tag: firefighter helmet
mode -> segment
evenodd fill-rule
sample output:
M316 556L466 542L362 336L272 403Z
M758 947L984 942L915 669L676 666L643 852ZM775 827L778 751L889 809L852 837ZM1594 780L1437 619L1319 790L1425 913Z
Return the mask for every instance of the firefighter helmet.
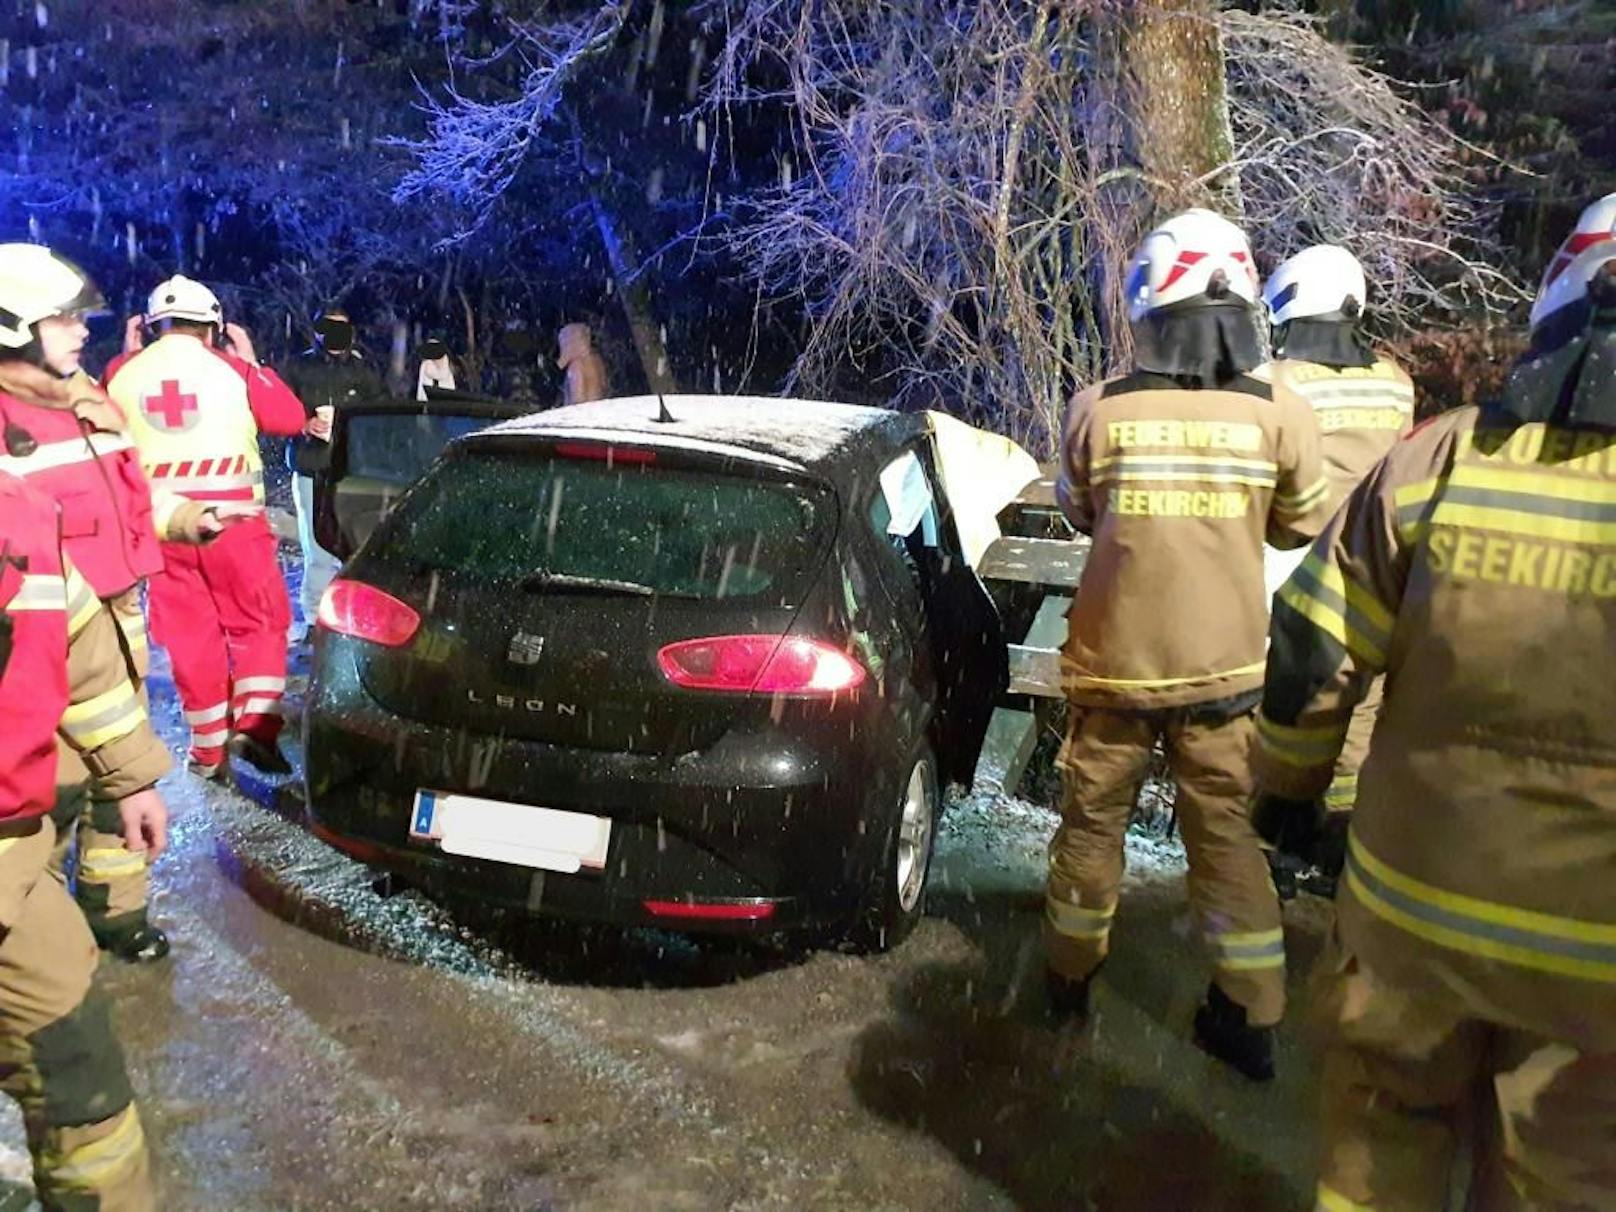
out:
M1367 285L1362 265L1348 250L1340 246L1320 244L1307 248L1283 262L1265 282L1263 294L1271 323L1277 328L1297 318L1330 318L1357 319L1366 301Z
M1610 308L1616 293L1616 265L1616 239L1607 238L1587 245L1567 262L1553 278L1545 282L1534 303L1531 315L1531 325L1535 338L1540 337L1557 317L1569 314L1567 309L1582 303L1597 291L1600 297L1594 301L1600 306Z
M146 316L148 323L155 324L162 320L181 320L203 324L211 324L222 327L223 321L222 305L216 295L205 285L182 275L176 275L156 286L149 298Z
M1555 282L1586 249L1616 238L1616 193L1611 193L1584 208L1573 231L1562 243L1549 263L1541 282L1538 297L1540 302ZM1534 307L1533 323L1537 321L1537 311Z
M1125 288L1130 320L1136 321L1153 312L1184 303L1255 303L1258 291L1258 280L1249 243L1243 232L1228 220L1206 209L1190 209L1166 221L1148 235L1134 257Z
M35 342L34 324L49 317L70 314L90 314L104 311L105 302L99 290L83 270L44 246L25 243L0 244L0 349L25 350Z

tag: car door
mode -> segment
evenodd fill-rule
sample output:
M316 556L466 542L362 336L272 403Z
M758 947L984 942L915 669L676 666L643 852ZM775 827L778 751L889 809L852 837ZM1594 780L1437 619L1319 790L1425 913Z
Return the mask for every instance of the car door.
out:
M871 508L871 525L888 542L912 583L921 608L914 616L921 644L928 652L936 696L933 731L942 770L950 779L968 784L971 780L994 706L1009 684L1008 652L998 611L964 554L953 513L940 485L935 454L929 437L915 441L882 468Z
M333 426L331 459L327 470L317 476L314 488L315 533L320 546L346 561L369 536L394 501L419 477L453 439L534 410L532 408L456 392L432 390L428 401L394 400L359 403L338 410Z

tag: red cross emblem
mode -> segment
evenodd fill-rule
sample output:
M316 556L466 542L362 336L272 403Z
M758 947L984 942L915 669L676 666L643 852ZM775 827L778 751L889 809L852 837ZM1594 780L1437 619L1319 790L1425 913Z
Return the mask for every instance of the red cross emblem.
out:
M194 426L197 407L196 395L181 393L179 381L167 380L162 382L160 394L143 397L142 408L157 427L169 431L184 431Z

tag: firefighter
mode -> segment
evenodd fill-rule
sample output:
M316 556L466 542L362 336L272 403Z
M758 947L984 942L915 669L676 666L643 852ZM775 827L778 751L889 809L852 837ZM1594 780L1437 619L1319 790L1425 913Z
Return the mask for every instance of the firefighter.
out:
M225 323L218 298L203 284L177 276L159 285L150 296L145 320L158 339L107 368L107 389L129 419L130 430L151 483L183 498L209 506L257 507L261 510L202 548L164 543L162 571L151 580L149 599L153 635L168 651L191 735L189 762L193 771L207 778L225 777L228 752L269 773L289 773L291 768L278 745L285 680L290 607L277 560L276 541L261 511L264 498L259 432L291 436L305 431L304 407L274 372L258 365L249 335L238 325ZM234 353L218 347L221 331L228 337Z
M329 467L331 424L338 410L355 402L384 397L387 393L379 375L369 367L356 346L354 325L343 308L331 305L315 321L316 344L301 354L285 376L304 407L310 422L302 438L288 444L287 459L291 470L303 572L299 597L305 638L316 619L320 598L340 567L336 557L319 545L314 529L314 478Z
M1281 264L1264 284L1264 297L1273 331L1276 358L1263 374L1296 392L1312 406L1319 425L1323 464L1330 489L1324 509L1331 514L1379 460L1413 424L1415 396L1412 380L1399 366L1370 348L1359 328L1368 291L1363 268L1348 249L1317 244ZM1346 823L1356 797L1357 779L1382 695L1376 679L1358 707L1333 778L1323 797L1330 825L1307 886L1321 895L1332 897L1344 847ZM1305 558L1306 549L1267 553L1267 587L1271 596ZM1288 865L1276 871L1282 890L1294 890L1295 873Z
M48 867L55 833L51 820L58 735L76 750L117 805L121 846L145 862L160 854L166 841L166 809L152 785L169 768L168 754L147 723L112 613L66 558L60 533L67 513L16 478L0 472L0 711L0 1087L21 1106L39 1202L49 1212L83 1209L135 1212L156 1207L142 1127L105 998L95 981L97 947L83 916Z
M1124 834L1155 743L1162 740L1178 789L1177 812L1189 861L1189 895L1215 968L1208 998L1194 1020L1200 1046L1256 1081L1273 1076L1272 1035L1284 1009L1284 948L1277 897L1248 815L1251 726L1264 664L1263 540L1291 547L1317 532L1326 491L1312 410L1288 390L1251 376L1265 359L1256 317L1257 279L1246 237L1232 223L1208 211L1192 209L1150 233L1133 261L1126 288L1137 353L1134 373L1092 387L1073 400L1064 427L1058 495L1067 518L1094 541L1072 606L1063 662L1071 719L1060 759L1064 780L1062 822L1050 846L1045 932L1051 1006L1060 1014L1086 1015L1091 977L1106 956L1124 865Z
M563 404L569 405L603 399L609 394L605 364L593 344L591 329L587 324L574 322L564 325L558 335L559 355L557 365L564 373Z
M1254 823L1276 845L1307 854L1325 821L1316 797L1328 786L1358 698L1382 674L1387 684L1350 826L1334 936L1318 975L1318 1012L1328 1033L1322 1086L1324 1146L1319 1208L1446 1208L1455 1158L1474 1157L1469 1207L1616 1208L1616 801L1616 384L1616 241L1606 236L1569 255L1544 282L1532 313L1532 343L1495 403L1446 413L1414 429L1348 499L1275 605L1259 733L1258 783L1281 798L1261 802Z
M0 470L21 477L61 506L67 551L118 622L131 677L139 686L148 670L148 647L140 600L141 581L162 569L159 536L179 542L202 543L249 512L227 505L216 510L150 489L120 410L81 369L80 359L88 334L83 317L103 307L94 284L76 266L40 245L0 244L0 423L5 428ZM148 920L146 862L123 851L116 803L98 791L74 749L64 743L58 762L60 784L54 818L58 843L52 867L65 880L76 844L75 894L100 945L127 961L159 961L169 950L166 935Z

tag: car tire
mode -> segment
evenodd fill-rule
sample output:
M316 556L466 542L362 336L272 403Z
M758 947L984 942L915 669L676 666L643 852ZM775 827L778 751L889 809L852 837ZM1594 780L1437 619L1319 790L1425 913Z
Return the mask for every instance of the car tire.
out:
M924 915L926 894L941 807L938 765L929 745L922 743L910 758L895 793L888 792L889 804L876 806L874 821L882 836L880 854L848 941L856 951L879 954L904 942Z

